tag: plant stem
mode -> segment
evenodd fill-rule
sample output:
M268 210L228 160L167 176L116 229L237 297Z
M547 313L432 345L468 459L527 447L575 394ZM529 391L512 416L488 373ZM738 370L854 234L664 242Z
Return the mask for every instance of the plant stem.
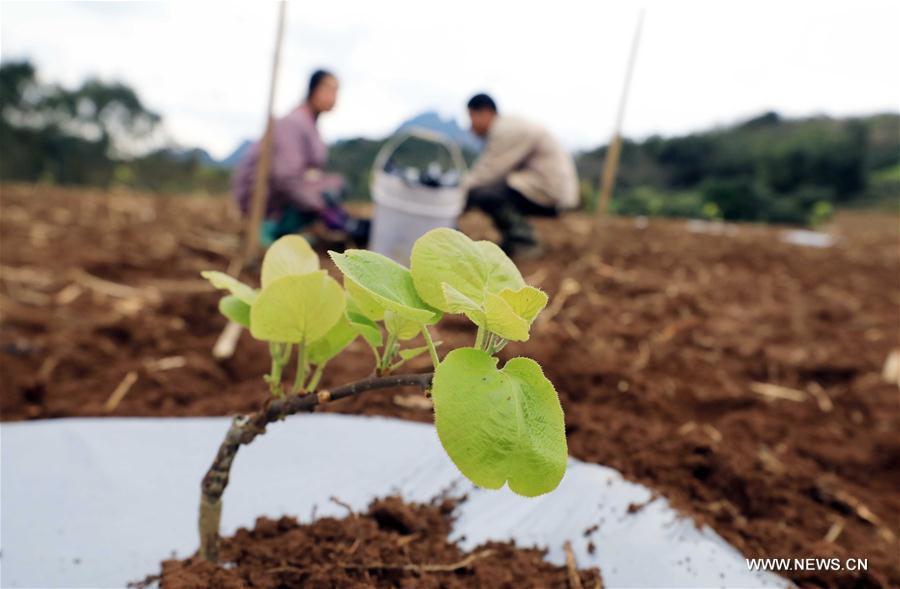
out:
M293 347L293 345L289 343L282 344L284 347L282 351L281 357L281 363L283 366L288 364L290 360Z
M308 391L315 390L319 383L323 374L325 367L327 363L323 363L317 366L309 381L305 387L304 390Z
M484 339L485 331L483 326L479 325L477 331L474 347L477 349L484 349Z
M414 386L427 390L431 385L433 373L426 373L372 378L349 384L338 388L301 395L293 395L278 399L269 399L263 407L255 413L235 417L210 467L202 480L198 525L200 536L199 556L215 564L218 559L219 525L222 506L222 496L228 483L232 464L240 446L249 444L259 435L264 433L266 425L296 413L313 410L317 405L357 395L372 390L404 386Z
M378 372L381 374L388 370L396 351L397 337L395 334L389 334L383 349L380 363L378 366Z
M381 355L377 347L373 345L366 340L366 342L373 354L375 359L375 365L376 371L380 369L382 361Z
M283 362L283 350L278 343L270 342L269 348L271 359L271 369L267 381L270 388L270 392L273 396L280 397L282 396L281 386Z
M422 325L422 332L430 353L434 369L436 370L440 362L437 353L434 343L431 336L427 325Z
M305 341L301 341L298 345L297 362L297 368L292 392L296 394L303 389L303 384L306 378L308 367L306 356L306 345Z

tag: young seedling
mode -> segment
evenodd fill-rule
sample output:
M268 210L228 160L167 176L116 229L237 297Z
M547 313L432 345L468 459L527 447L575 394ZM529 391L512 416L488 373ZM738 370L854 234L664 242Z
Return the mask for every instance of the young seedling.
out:
M547 294L526 284L513 262L492 242L471 240L459 231L438 228L422 236L413 246L410 269L374 252L362 250L328 253L343 275L343 288L320 267L318 257L300 236L288 236L276 241L264 257L259 291L221 272L202 273L215 287L229 291L218 306L225 316L249 329L253 337L269 343L272 369L265 378L272 396L257 413L235 417L202 484L199 524L201 557L217 561L221 500L237 449L264 432L267 424L322 404L377 389L413 385L432 395L436 428L442 446L461 473L481 488L498 489L507 484L516 494L531 497L555 490L563 476L567 457L563 412L555 389L534 360L520 357L509 360L501 369L496 354L509 341L528 341L532 323L548 302ZM317 389L326 365L359 336L374 352L375 376L330 390ZM447 313L463 314L478 327L474 345L451 350L441 361L430 329ZM409 359L426 352L431 356L434 373L397 375L392 373ZM284 383L285 369L294 364L294 382ZM425 346L407 347L407 342L422 334Z

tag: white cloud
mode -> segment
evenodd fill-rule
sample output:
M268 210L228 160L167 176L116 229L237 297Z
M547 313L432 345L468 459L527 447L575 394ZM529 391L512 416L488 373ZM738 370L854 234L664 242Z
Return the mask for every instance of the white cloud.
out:
M439 8L410 0L331 0L290 4L277 104L279 112L287 111L302 95L306 77L315 66L327 66L339 73L343 85L338 109L321 123L328 139L359 135L384 136L406 118L428 108L462 118L466 98L478 89L492 92L502 108L545 122L573 149L605 143L611 131L639 2L494 3L463 0ZM625 127L628 136L683 132L774 109L790 114L859 114L900 108L900 4L891 1L825 2L732 1L650 1ZM131 83L150 107L164 113L169 133L183 144L205 146L216 156L226 155L242 138L256 136L262 129L277 7L274 3L193 2L90 3L3 2L0 6L1 58L33 57L45 79L74 84L90 73Z

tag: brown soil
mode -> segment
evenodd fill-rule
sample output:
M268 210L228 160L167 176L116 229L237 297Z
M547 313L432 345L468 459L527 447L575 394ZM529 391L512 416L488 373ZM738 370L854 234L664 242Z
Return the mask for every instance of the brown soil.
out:
M488 542L466 553L448 540L455 502L448 499L434 505L406 504L396 497L373 502L366 514L351 514L342 519L322 518L303 526L293 518L283 517L277 520L259 517L253 530L241 529L232 537L223 540L221 566L216 566L195 557L165 561L159 579L161 589L202 589L213 587L222 589L303 587L310 589L356 589L380 587L430 589L470 589L571 588L568 568L546 563L542 550L517 548L513 543ZM597 569L577 572L583 587L593 589L603 587Z
M509 345L503 356L526 354L539 360L558 389L566 413L570 453L580 459L609 465L656 491L699 522L706 523L750 557L867 557L868 572L792 573L801 585L831 587L900 586L900 399L897 388L880 374L888 354L898 348L900 264L897 217L858 214L843 216L832 229L842 238L834 248L820 250L781 243L774 228L741 225L736 235L689 233L681 221L653 221L644 229L628 219L613 219L600 231L582 215L537 224L549 247L546 258L521 264L525 275L552 296L528 343ZM268 368L265 347L244 335L234 358L218 363L208 353L225 322L216 312L217 298L197 276L202 268L224 269L236 246L237 222L225 200L96 194L47 188L5 186L0 219L3 330L0 336L2 416L5 420L105 414L104 403L131 371L137 378L112 415L219 415L256 409L266 393L259 376ZM333 404L326 410L431 420L431 413L411 391L384 391ZM359 342L329 368L325 386L368 376L372 360ZM470 343L474 333L464 320L450 316L437 329L447 348ZM462 227L477 237L490 233L482 217L465 217ZM425 371L427 357L409 367Z

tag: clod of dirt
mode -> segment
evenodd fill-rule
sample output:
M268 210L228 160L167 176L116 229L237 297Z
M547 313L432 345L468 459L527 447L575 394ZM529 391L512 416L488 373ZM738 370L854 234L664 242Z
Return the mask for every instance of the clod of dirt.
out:
M327 517L303 526L289 516L278 519L259 518L253 530L239 529L233 537L223 539L221 548L222 566L216 566L196 557L164 561L161 573L133 586L137 587L158 580L162 589L198 589L212 587L226 589L303 587L309 589L382 587L418 589L549 589L570 587L570 573L565 566L556 566L543 559L544 551L534 548L518 548L512 543L488 542L467 553L448 540L454 503L448 499L432 504L407 504L395 496L372 502L367 513L338 519ZM584 588L592 589L603 587L599 571L590 569L576 572Z

